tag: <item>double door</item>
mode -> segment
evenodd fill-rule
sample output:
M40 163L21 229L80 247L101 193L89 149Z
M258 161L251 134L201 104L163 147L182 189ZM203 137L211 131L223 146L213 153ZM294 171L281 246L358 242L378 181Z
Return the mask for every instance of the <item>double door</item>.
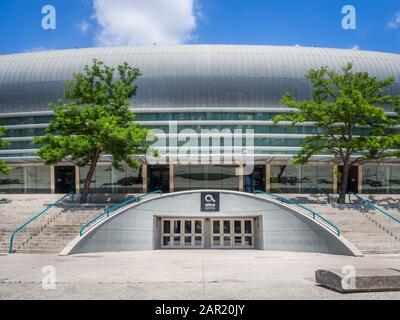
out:
M183 219L179 218L177 219L162 219L161 247L164 248L204 248L204 219L197 219L185 218Z
M249 218L231 218L226 219L212 219L212 248L254 248L254 226L253 219Z

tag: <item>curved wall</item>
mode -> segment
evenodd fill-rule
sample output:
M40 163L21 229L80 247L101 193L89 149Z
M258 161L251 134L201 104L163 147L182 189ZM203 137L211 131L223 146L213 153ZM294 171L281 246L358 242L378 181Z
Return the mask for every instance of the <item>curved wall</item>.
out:
M337 236L315 221L299 213L273 202L242 193L226 191L220 191L220 212L206 213L200 211L200 195L202 191L190 191L172 194L142 202L124 210L101 223L90 230L82 237L78 237L66 249L67 254L116 251L151 250L160 248L160 222L158 217L202 217L206 218L221 217L256 217L254 240L256 249L275 251L289 251L312 252L347 255L356 254L345 244L345 240ZM210 222L205 222L204 229L211 228Z
M279 102L285 92L291 91L297 99L304 99L310 96L310 84L304 77L309 69L324 66L338 69L349 62L353 62L356 70L366 71L380 78L395 76L398 80L391 90L400 93L400 55L396 54L353 50L295 47L264 46L212 45L185 45L181 46L144 46L76 49L7 55L0 56L0 112L5 113L9 112L46 111L49 102L58 100L63 95L64 81L71 78L74 72L80 72L85 64L90 63L94 57L114 66L126 62L141 69L143 75L137 82L139 90L133 101L135 107L140 108L241 108L273 108L282 107Z

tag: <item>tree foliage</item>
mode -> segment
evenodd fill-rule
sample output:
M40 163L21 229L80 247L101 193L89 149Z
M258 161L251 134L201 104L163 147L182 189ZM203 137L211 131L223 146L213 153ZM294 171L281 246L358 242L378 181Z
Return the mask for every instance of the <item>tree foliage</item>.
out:
M11 167L7 165L6 161L0 160L0 173L4 174L8 174L11 170ZM9 142L2 139L0 139L0 148L4 148L8 146L9 146L10 143ZM6 129L2 128L0 128L0 138L4 136L6 133Z
M50 108L55 112L55 118L51 123L44 136L35 139L35 144L43 145L37 154L48 164L55 164L65 160L71 161L81 167L90 166L82 193L82 203L86 200L95 169L101 155L112 155L112 166L121 171L124 163L136 168L140 165L135 156L139 154L145 154L149 148L146 143L147 129L134 122L135 114L130 109L130 100L136 93L137 88L134 82L141 75L139 70L131 67L126 63L119 65L116 70L100 61L93 60L93 64L85 67L83 73L74 74L74 81L66 81L67 87L64 93L64 100L60 100L55 104L50 104Z
M296 101L289 92L281 99L283 104L295 109L290 113L276 116L274 120L274 124L284 121L289 121L291 125L307 122L314 122L318 132L314 135L306 137L302 149L294 158L294 164L306 164L312 156L319 154L333 155L336 164L343 166L343 171L341 175L341 186L339 202L344 202L347 186L348 173L351 167L370 161L390 157L398 157L400 153L399 149L400 141L395 129L399 122L399 117L390 117L384 112L385 107L397 108L400 104L400 97L388 94L386 89L392 85L395 79L391 78L381 80L364 72L353 72L353 64L349 64L340 71L332 70L326 67L315 70L310 70L306 76L313 86L312 99L305 101Z

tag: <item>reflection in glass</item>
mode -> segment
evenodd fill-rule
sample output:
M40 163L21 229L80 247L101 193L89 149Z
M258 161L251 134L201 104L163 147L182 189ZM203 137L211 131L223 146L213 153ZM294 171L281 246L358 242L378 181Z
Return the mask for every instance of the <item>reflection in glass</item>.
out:
M179 220L174 220L174 233L176 234L181 233L181 221Z
M180 246L181 244L181 237L179 236L174 236L173 239L173 245L176 246Z
M220 221L218 220L214 220L213 223L213 233L215 234L219 234L220 232Z
M172 239L168 236L164 236L163 239L163 246L170 246L171 240Z
M195 246L198 247L202 246L202 236L195 236Z
M240 234L241 232L241 221L235 220L234 223L234 233Z
M213 239L213 245L216 246L220 246L221 244L220 237L218 236L214 236Z
M190 221L185 221L185 232L186 234L190 234L192 231L192 221L188 220Z
M252 246L252 237L248 236L245 236L245 246Z
M231 237L229 236L224 236L223 239L223 243L225 247L227 247L231 246Z
M245 233L247 234L251 234L252 232L252 224L251 220L245 220L244 223Z
M226 220L224 221L223 222L224 233L226 234L230 234L231 233L230 224L231 221L227 220Z
M171 228L171 221L169 220L164 220L163 223L163 233L168 234L170 234Z
M192 237L190 236L185 236L184 239L184 245L187 246L191 246L192 244Z
M240 236L235 236L234 239L234 245L237 246L241 246L242 244L242 237Z
M198 234L202 233L202 221L196 220L195 223L195 233Z

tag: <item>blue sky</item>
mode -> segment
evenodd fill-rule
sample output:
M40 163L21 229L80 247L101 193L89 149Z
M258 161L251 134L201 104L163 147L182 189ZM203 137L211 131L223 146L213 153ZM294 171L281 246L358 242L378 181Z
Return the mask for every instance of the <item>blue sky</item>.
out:
M206 44L254 44L293 45L346 48L400 52L400 1L388 0L301 0L283 0L277 1L259 0L67 0L1 0L0 5L0 53L9 53L53 49L109 45L189 43ZM342 7L350 3L356 8L357 30L345 30L341 27ZM57 30L43 30L41 26L43 5L52 5L56 8Z

